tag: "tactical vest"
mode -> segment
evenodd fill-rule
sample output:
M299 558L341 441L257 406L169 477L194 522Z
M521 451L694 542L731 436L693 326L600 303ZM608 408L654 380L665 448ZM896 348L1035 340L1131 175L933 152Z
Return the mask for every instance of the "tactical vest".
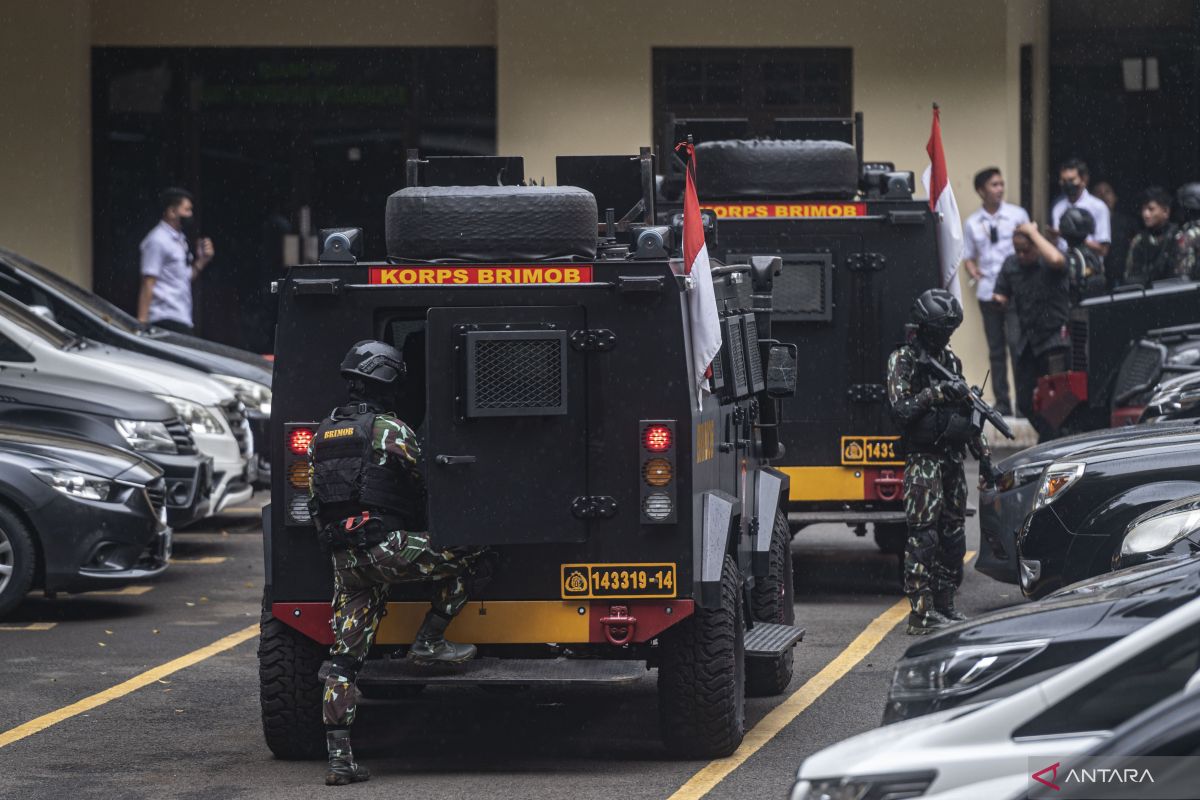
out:
M366 404L337 407L321 424L314 435L311 458L314 511L320 525L327 525L368 511L390 522L408 517L414 509L415 498L405 496L405 476L398 470L377 464L378 456L374 449L374 426L376 415Z
M969 414L964 406L935 405L904 427L902 443L906 453L921 453L944 454L952 450L960 450L969 440L972 434ZM938 382L922 361L918 361L912 380L912 388L914 395ZM962 376L961 362L952 354L948 366L955 374ZM914 345L913 350L919 357L922 351Z

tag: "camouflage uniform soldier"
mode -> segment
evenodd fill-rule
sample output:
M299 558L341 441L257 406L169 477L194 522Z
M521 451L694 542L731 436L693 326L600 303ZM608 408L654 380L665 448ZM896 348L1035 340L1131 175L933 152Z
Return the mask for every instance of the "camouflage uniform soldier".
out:
M415 663L461 663L475 656L476 647L448 642L443 636L452 618L467 604L467 580L481 553L437 549L421 531L426 530L424 479L419 469L420 449L412 429L386 411L406 373L401 353L381 341L361 341L352 348L341 365L341 374L349 380L351 404L334 409L316 431L308 454L311 467L310 502L322 545L331 554L335 584L332 661L325 685L323 710L329 757L326 785L341 785L368 780L369 772L353 760L348 734L355 715L357 675L367 657L385 608L391 583L430 581L435 584L432 606L407 654Z
M923 363L933 358L957 375L962 376L961 361L948 349L949 336L962 323L962 307L946 290L935 289L924 292L915 302L911 312L916 334L890 356L888 364L888 393L892 411L903 431L902 442L906 455L904 482L905 513L909 532L904 562L904 590L911 604L907 633L923 635L966 617L955 608L955 593L963 577L967 488L963 459L966 447L980 460L982 477L991 482L992 471L986 437L972 425L966 402L970 390L963 380L938 381Z
M1175 239L1175 274L1193 280L1200 280L1200 183L1194 182L1183 185L1177 192L1177 199L1185 217L1185 221L1177 233Z

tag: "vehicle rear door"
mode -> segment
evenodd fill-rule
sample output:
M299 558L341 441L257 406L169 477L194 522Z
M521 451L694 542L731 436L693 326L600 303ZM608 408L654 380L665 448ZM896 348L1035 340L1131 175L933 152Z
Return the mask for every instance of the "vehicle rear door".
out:
M430 308L427 319L427 432L426 453L431 533L440 545L481 545L585 541L589 529L575 502L587 496L587 411L585 353L570 346L570 333L586 327L583 306Z

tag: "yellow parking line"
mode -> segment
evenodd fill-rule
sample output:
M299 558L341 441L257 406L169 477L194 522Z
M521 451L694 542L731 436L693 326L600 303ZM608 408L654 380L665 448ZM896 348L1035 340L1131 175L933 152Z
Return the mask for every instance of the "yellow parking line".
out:
M135 585L116 590L95 591L88 593L92 596L139 596L147 593L154 588L152 585Z
M184 558L172 558L170 563L175 564L202 565L215 565L223 563L227 560L227 557L221 556L210 556L208 557Z
M878 616L834 659L807 681L793 694L773 709L748 732L739 748L730 757L714 760L697 772L667 800L699 800L765 745L870 653L910 611L908 600L904 598ZM975 551L967 551L963 563L969 562L975 556Z
M0 626L0 631L47 631L56 627L57 623L51 622L35 622L27 625L15 626Z
M179 671L239 645L256 635L260 629L257 623L227 636L199 649L146 671L110 688L89 696L69 705L48 713L0 734L0 748L40 732L54 725L120 698Z

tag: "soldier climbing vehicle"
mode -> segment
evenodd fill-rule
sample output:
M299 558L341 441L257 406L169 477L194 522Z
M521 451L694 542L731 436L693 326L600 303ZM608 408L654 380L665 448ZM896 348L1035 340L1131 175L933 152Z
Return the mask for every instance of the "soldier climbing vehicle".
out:
M340 357L358 339L383 339L403 352L409 374L397 412L423 439L430 534L438 546L490 547L498 557L493 577L453 622L447 636L479 645L479 658L456 671L427 671L401 660L427 607L420 587L395 587L358 686L367 698L412 693L429 684L545 685L630 682L656 668L661 735L669 751L688 757L722 757L735 751L744 732L744 696L782 693L792 677L792 649L804 631L795 626L789 532L783 508L789 477L768 465L776 447L775 430L762 424L795 387L796 348L771 339L771 289L779 258L714 263L713 278L723 339L710 393L700 391L690 367L688 289L672 228L655 224L654 160L647 147L639 156L562 158L557 187L524 186L520 158L409 158L407 187L388 198L386 212L387 260L364 262L359 229L323 230L320 261L293 268L274 287L279 305L275 355L271 502L264 514L266 581L259 653L263 726L269 748L282 759L324 756L320 673L329 656L332 576L309 516L307 450L318 421L341 402ZM600 220L596 197L627 204L631 213Z

